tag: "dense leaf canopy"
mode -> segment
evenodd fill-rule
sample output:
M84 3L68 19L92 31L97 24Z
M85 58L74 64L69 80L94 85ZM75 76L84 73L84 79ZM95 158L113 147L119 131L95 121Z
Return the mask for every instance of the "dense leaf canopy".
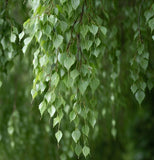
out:
M35 159L46 160L50 159L55 160L83 159L108 160L152 160L154 157L154 140L152 136L154 133L154 117L153 101L154 93L154 25L154 4L152 0L121 0L117 1L97 0L30 0L26 1L16 0L2 0L0 3L0 160L20 159L30 160Z

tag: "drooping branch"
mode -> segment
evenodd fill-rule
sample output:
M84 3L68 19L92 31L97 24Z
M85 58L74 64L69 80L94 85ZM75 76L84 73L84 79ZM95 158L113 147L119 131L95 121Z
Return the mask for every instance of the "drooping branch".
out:
M79 17L77 17L73 24L71 28L71 37L67 46L67 52L71 44L71 39L72 41L74 27L77 22L78 18Z
M145 0L142 0L142 1L139 7L138 18L138 24L139 38L142 43L142 38L141 33L140 24L141 10L142 5L144 1Z
M71 28L71 37L67 46L67 49L66 49L68 53L68 51L71 44L71 41L73 36L73 31L76 23L78 22L78 23L81 23L82 22L83 16L84 15L84 4L86 3L84 1L82 6L82 10L80 16L77 17L72 26ZM78 19L80 20L78 21ZM79 19L80 18L80 19Z

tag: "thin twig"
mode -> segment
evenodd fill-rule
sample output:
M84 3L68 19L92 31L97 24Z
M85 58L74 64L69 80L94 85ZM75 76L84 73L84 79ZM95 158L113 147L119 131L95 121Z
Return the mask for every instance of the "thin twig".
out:
M80 68L82 64L82 56L84 58L86 64L86 60L82 51L80 44L80 34L77 34L77 58L80 62ZM81 56L79 56L79 52L80 54ZM78 58L80 57L81 59Z
M142 5L144 1L145 0L142 0L142 1L139 7L138 20L138 24L139 38L142 43L142 38L141 34L140 23L141 9Z
M82 10L80 16L79 22L78 21L79 16L77 17L73 24L71 28L71 37L67 46L67 47L66 51L67 49L67 53L71 44L71 39L72 41L74 27L77 22L79 23L83 22L82 21L84 12L84 6L85 2L83 2Z
M81 11L79 23L81 23L83 18L84 10L84 3L86 2L83 2L82 11Z
M71 37L67 46L67 50L66 48L67 52L71 44L71 42L73 35L72 36L74 28L74 27L77 22L78 18L79 17L77 17L73 24L71 28Z

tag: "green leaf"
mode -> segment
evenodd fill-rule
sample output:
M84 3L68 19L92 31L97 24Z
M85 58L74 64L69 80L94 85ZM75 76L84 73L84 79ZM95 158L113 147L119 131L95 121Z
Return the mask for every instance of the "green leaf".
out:
M45 55L39 59L39 62L41 67L46 65L48 62L48 57Z
M131 72L131 76L134 82L135 81L139 78L139 75L135 72Z
M41 93L45 90L46 86L43 82L40 82L39 87L39 88L41 92Z
M10 40L13 44L16 40L16 35L12 33L11 34Z
M144 45L142 44L138 47L138 52L140 56L142 54L144 49Z
M138 90L135 95L135 97L139 104L141 104L145 97L145 94L142 90Z
M53 123L53 127L55 127L59 122L60 124L60 119L58 115L55 119L54 117Z
M88 39L85 43L85 47L88 52L91 47L93 43L93 41L89 40Z
M71 3L74 10L76 10L80 3L80 0L71 0Z
M38 92L34 89L33 90L32 88L31 93L33 99L37 96Z
M42 37L42 31L38 31L37 33L36 31L36 38L39 43Z
M75 111L76 112L79 114L81 113L81 109L80 104L79 106L76 102L73 106L73 108Z
M51 14L48 19L51 24L54 25L57 23L57 18L53 15Z
M140 64L143 69L146 70L148 66L148 60L146 59L142 59Z
M147 22L153 15L154 17L154 12L151 10L149 10L145 12L144 15L146 19Z
M115 127L116 123L115 119L112 119L112 126Z
M45 95L45 100L46 98L47 102L52 104L55 100L56 98L56 96L54 92L47 92Z
M93 25L89 27L90 32L95 36L96 35L98 31L98 27L95 25Z
M0 88L2 85L2 81L0 81Z
M22 52L25 54L27 50L27 46L25 46L22 48Z
M99 79L95 78L94 77L91 81L90 86L92 90L93 95L95 91L98 87L100 83Z
M77 128L79 125L80 120L79 117L76 117L74 120L75 127Z
M112 136L115 138L117 134L117 131L115 127L112 127L111 132Z
M28 46L32 40L32 37L27 37L24 41L25 46Z
M89 82L84 80L80 80L78 86L79 84L79 89L81 94L83 95L85 92L89 84Z
M87 34L89 29L88 25L82 25L80 28L81 35L82 35L84 39Z
M13 32L13 33L18 34L18 29L14 26L12 26Z
M95 41L96 47L98 47L99 46L101 42L99 38L98 37Z
M149 58L149 53L147 52L145 52L142 54L143 58L144 58L148 60Z
M150 80L148 80L147 85L149 90L150 90L154 87L154 83Z
M72 132L72 137L75 142L76 144L80 138L81 134L79 130L80 129L76 129L76 130Z
M51 93L49 92L45 94L45 97L48 103L51 101Z
M96 120L94 116L95 115L92 115L89 120L90 123L93 128L94 128L95 124L96 124Z
M70 121L73 121L75 119L76 115L77 114L73 111L72 110L69 116L70 117Z
M61 21L60 23L61 31L64 33L66 30L68 25L65 21Z
M61 45L63 41L63 37L60 35L58 35L54 41L53 44L56 49L58 49L60 45Z
M154 30L154 18L153 18L151 19L150 19L148 23L150 28L151 28L151 32L152 31Z
M22 31L19 35L19 40L21 40L22 39L24 35L24 31Z
M107 31L107 28L103 26L101 26L100 29L103 34L106 35Z
M66 59L67 55L64 53L60 54L58 56L58 60L62 66L63 64L64 66L64 60Z
M96 49L91 53L94 55L96 56L94 57L98 57L98 56L100 52L100 50L98 48Z
M67 160L67 157L65 153L62 153L60 156L60 160Z
M70 72L70 75L73 80L75 80L79 75L79 73L77 69L74 69L74 70Z
M75 152L77 155L79 157L82 151L82 148L80 144L76 144L75 151Z
M64 114L61 108L58 112L59 119L61 120L63 117Z
M65 60L64 61L64 65L67 70L69 70L71 67L75 62L75 56L73 55L70 57L67 56Z
M85 134L88 138L89 130L89 126L88 125L84 125L86 126L82 127L82 131L84 135Z
M61 139L63 134L62 133L60 130L55 134L55 136L58 142L59 143Z
M41 115L41 117L47 108L45 101L42 101L39 106L39 108Z
M92 70L91 66L85 65L83 64L81 68L81 73L82 71L83 76L87 76L85 75L89 76L90 75Z
M50 25L48 23L45 27L45 33L48 37L49 36L52 30Z
M90 154L90 148L86 146L84 146L82 150L84 156L87 157L88 154Z
M52 73L51 80L51 86L53 87L57 87L57 86L59 82L59 78L60 80L58 73L56 71L53 75Z
M82 107L82 110L80 114L85 120L87 119L87 115L89 111L89 108L88 107L84 107L83 109Z
M146 87L146 83L144 81L140 81L140 88L144 91Z
M48 110L48 112L51 118L52 117L53 117L56 111L55 107L52 105Z
M67 0L60 0L60 2L63 6L63 3L67 2L65 1Z
M131 90L133 94L137 91L137 86L134 82L132 86L131 84Z
M73 87L73 79L71 77L65 76L64 80L64 84L65 84L67 88Z
M7 130L8 130L8 134L11 135L13 135L14 131L14 129L12 125L10 126L9 126Z
M34 68L35 70L38 65L38 60L34 58L33 61Z

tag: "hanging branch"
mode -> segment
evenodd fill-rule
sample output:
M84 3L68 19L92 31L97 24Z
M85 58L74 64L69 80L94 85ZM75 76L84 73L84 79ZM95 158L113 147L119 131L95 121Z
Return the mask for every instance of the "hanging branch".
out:
M84 3L86 2L83 2L82 11L81 11L79 23L81 23L83 18L84 10Z
M84 6L85 2L83 2L82 9L80 16L80 18L78 22L78 19L79 17L77 17L73 24L71 28L71 37L67 46L67 49L66 49L68 53L69 48L71 44L71 39L72 41L74 27L77 22L80 23L82 22L84 11Z
M138 24L139 38L141 42L143 42L142 39L141 31L140 26L140 22L141 12L141 8L144 1L145 0L142 0L142 1L139 7L138 20Z
M81 68L82 63L82 57L84 58L86 64L86 59L82 51L80 44L80 34L77 34L77 56L76 56L78 61L80 61L80 66ZM79 55L80 52L80 56ZM81 58L80 60L79 58L80 58Z
M77 17L73 24L71 28L71 37L67 46L67 50L66 48L67 52L71 44L71 42L73 35L72 36L74 28L74 27L77 22L78 18L79 17Z

